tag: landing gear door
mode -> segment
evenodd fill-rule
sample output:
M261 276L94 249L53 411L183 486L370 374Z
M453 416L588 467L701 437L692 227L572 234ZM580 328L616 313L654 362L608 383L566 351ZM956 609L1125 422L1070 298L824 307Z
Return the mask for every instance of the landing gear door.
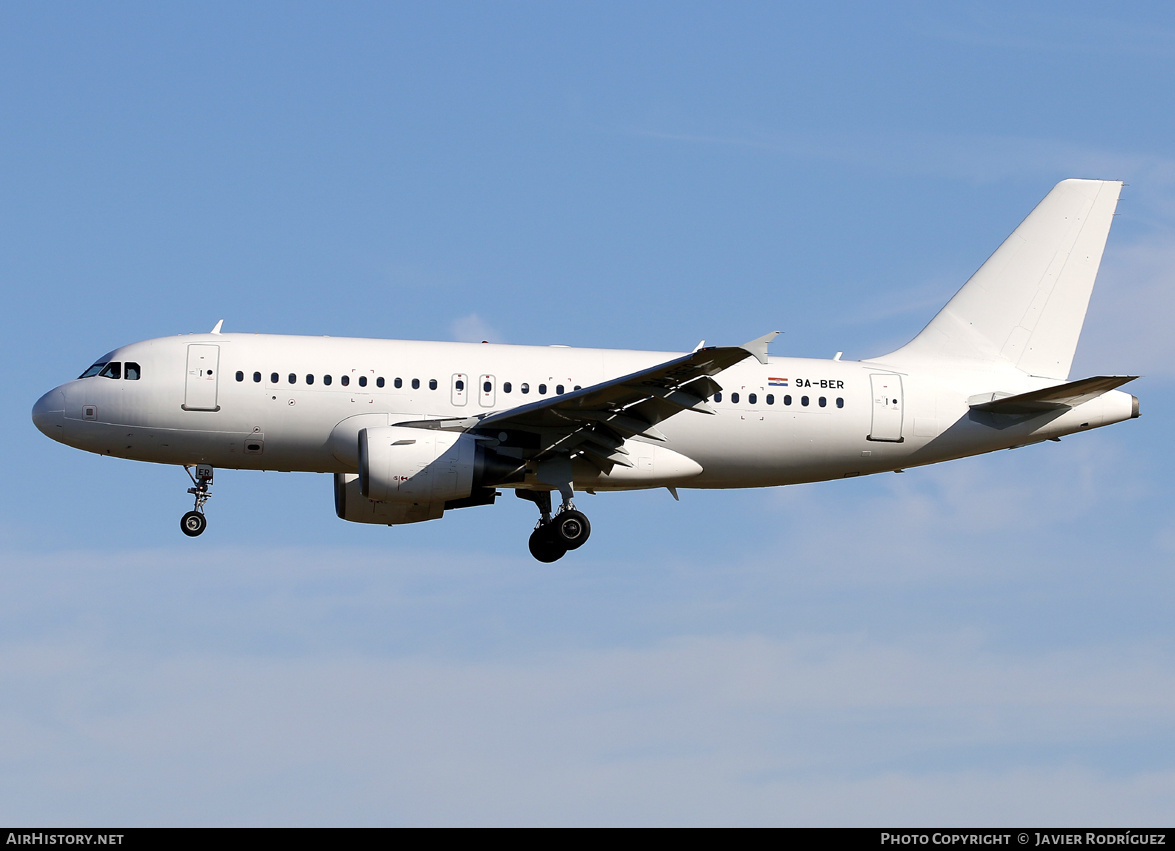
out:
M182 406L187 411L218 411L217 396L219 345L189 344L187 354L185 392L185 400Z
M903 391L901 377L895 374L874 374L870 376L872 395L872 427L867 439L875 441L902 442L903 410Z

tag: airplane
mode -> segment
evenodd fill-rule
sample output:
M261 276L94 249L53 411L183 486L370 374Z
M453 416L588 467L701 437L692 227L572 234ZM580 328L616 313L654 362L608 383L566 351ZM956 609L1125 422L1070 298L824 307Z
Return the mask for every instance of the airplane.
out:
M1137 376L1105 375L1069 380L1069 371L1123 183L1073 179L1059 183L913 340L891 353L859 361L768 356L772 332L740 346L698 346L688 353L226 333L221 319L210 332L136 342L105 354L79 376L42 395L31 412L36 428L58 442L98 454L185 467L195 507L180 519L184 535L201 535L215 468L332 473L336 515L346 521L392 526L438 519L448 510L492 504L506 488L537 505L540 517L529 538L530 553L541 562L553 562L587 542L591 524L573 502L574 493L659 488L724 488L769 487L893 471L1050 440L1139 416L1138 398L1117 389Z

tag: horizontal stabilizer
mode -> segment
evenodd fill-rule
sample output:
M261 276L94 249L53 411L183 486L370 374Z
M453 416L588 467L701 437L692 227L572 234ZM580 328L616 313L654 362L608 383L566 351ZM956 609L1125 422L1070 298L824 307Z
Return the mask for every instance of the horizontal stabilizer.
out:
M971 409L990 413L1020 415L1033 415L1077 406L1131 381L1138 376L1095 376L1021 394L1002 396L998 393L982 394L969 400Z

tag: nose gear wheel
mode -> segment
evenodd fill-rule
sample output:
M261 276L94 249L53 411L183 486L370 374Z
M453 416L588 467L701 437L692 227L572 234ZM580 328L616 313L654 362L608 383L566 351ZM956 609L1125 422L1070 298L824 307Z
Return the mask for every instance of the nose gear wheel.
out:
M180 527L184 534L190 537L195 537L201 534L205 529L207 525L207 521L205 517L202 513L193 510L184 514L180 522Z

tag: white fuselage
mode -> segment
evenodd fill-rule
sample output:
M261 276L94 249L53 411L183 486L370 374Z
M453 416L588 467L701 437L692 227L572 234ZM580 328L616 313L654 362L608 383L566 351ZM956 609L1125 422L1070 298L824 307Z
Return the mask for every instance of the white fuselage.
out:
M158 338L118 348L103 359L137 366L135 379L94 376L67 382L41 398L33 412L38 428L60 442L95 453L167 464L204 464L225 468L342 473L356 472L355 437L360 428L435 418L469 417L509 409L650 367L675 357L672 353L617 350L263 335L232 333ZM1014 420L977 414L969 408L969 398L982 393L1021 393L1060 383L984 362L956 361L913 365L770 357L765 365L751 357L715 376L723 391L710 401L714 415L685 410L659 424L664 443L631 437L626 443L635 463L606 475L588 467L576 468L575 488L623 489L665 486L708 488L761 487L840 478L925 464L1043 440L1124 420L1137 413L1137 401L1117 389L1065 411Z

